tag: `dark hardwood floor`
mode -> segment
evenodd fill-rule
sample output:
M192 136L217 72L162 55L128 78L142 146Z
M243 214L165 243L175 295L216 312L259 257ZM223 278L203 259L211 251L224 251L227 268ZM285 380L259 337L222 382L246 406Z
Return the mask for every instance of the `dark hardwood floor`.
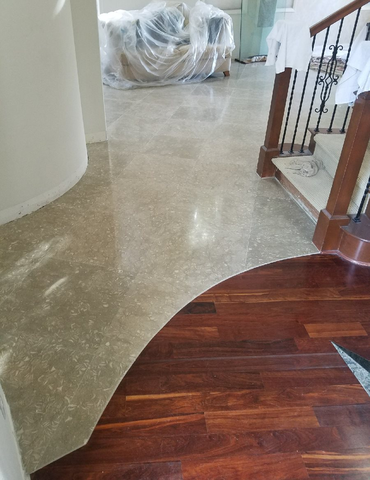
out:
M315 255L275 263L238 275L209 290L180 311L144 350L118 388L87 445L33 475L33 480L96 480L100 479L149 480L295 480L305 479L338 480L370 480L370 398L332 345L331 340L370 359L370 269L348 263L336 256Z

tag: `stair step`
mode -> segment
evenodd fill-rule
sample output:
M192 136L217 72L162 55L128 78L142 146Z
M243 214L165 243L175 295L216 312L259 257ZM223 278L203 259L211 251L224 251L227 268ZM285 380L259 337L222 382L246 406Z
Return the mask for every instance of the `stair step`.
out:
M367 215L363 214L359 217L361 221L359 223L355 223L352 218L348 226L342 227L348 234L360 239L365 242L370 243L370 219Z
M315 176L309 177L304 177L296 173L296 171L290 168L291 162L295 160L302 160L302 157L280 157L272 160L275 165L289 182L294 186L313 208L318 212L326 207L333 181L333 179L325 169L321 169ZM351 202L349 209L349 213L353 213L357 212L357 205ZM313 214L310 215L317 219L317 215ZM304 203L297 199L297 200L301 205Z
M370 219L365 214L361 214L361 223L356 223L351 220L349 224L345 227L342 227L343 233L340 246L341 255L357 263L370 266Z
M314 138L316 143L314 155L316 159L321 160L325 168L332 178L334 178L337 167L342 150L345 139L345 135L341 134L317 134Z
M342 150L345 139L345 135L341 134L318 134L314 137L316 145L314 155L315 158L322 161L326 170L333 179L334 177ZM358 177L352 200L357 206L360 203L370 175L370 145L369 145Z

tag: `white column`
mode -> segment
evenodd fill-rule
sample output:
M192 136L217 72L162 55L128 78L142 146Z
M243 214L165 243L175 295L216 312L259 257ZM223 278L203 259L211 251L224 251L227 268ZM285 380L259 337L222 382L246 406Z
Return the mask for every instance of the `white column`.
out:
M29 480L29 476L24 471L21 460L19 448L17 442L9 407L6 401L4 393L0 385L0 446L1 444L0 453L0 480Z
M5 0L1 6L0 55L0 224L31 212L57 198L68 190L81 178L87 167L87 158L74 43L70 0Z
M91 143L103 141L107 140L103 94L101 72L100 59L97 9L96 0L71 0L71 4L76 54L83 116L85 132L86 143Z

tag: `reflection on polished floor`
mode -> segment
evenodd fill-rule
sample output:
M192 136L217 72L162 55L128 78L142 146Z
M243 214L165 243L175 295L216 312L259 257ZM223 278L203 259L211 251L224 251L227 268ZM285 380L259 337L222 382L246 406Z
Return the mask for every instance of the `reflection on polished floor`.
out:
M202 292L224 279L245 270L274 260L317 252L311 241L314 225L274 180L261 180L255 172L259 148L263 141L272 89L274 71L259 65L233 65L231 78L212 78L202 84L122 91L105 90L109 141L89 146L89 169L79 184L58 200L43 209L0 228L0 379L10 404L27 471L31 472L85 443L119 382L145 346L176 312Z

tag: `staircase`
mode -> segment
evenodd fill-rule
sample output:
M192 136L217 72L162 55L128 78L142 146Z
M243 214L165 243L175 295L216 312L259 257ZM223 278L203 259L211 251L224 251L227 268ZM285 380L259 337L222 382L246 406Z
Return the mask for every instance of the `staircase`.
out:
M262 178L275 176L314 220L316 224L313 242L321 252L335 252L354 262L370 266L370 203L368 199L370 191L370 91L360 92L353 107L335 105L333 94L343 72L346 68L353 49L363 41L370 41L370 23L368 37L357 44L353 43L359 32L358 27L365 22L368 14L361 9L369 0L353 0L341 9L311 27L312 47L321 53L316 65L312 61L306 72L298 72L290 67L276 75L265 139L260 151L257 168L257 172ZM310 177L299 175L296 168L298 162L311 162L322 164L318 172ZM344 49L342 38L343 32L351 32L347 51L341 69L338 61ZM317 73L312 73L313 67L317 66ZM318 48L318 42L323 42Z
M326 208L339 160L345 140L345 136L341 134L317 134L314 138L315 146L313 156L322 166L316 175L309 177L300 176L294 168L294 162L300 162L306 159L309 161L312 157L279 157L271 160L277 169L276 176L282 184L315 222L317 222L320 211ZM370 144L365 155L347 213L355 215L359 208L370 174Z

